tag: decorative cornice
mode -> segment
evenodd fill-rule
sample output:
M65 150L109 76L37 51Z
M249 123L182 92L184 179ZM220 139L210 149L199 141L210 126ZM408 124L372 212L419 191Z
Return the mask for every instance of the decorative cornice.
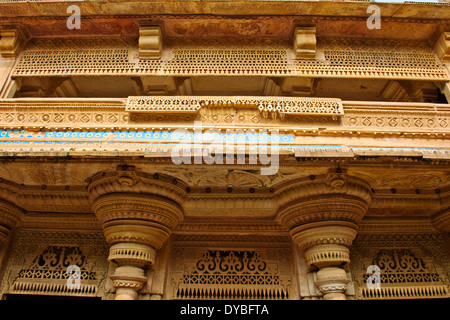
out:
M86 11L87 19L124 18L131 17L137 19L159 20L164 19L195 19L218 18L240 19L244 18L256 20L266 19L287 18L294 20L307 19L358 20L367 20L366 9L370 1L320 1L311 3L300 1L272 1L268 4L264 1L242 1L238 3L217 5L214 1L204 1L200 4L195 1L186 1L181 4L172 2L158 3L143 1L137 2L132 6L126 6L126 1L118 1L113 7L106 1L99 1L92 4L87 1L69 1L77 4ZM413 20L422 21L438 21L443 23L450 18L446 10L447 3L377 3L384 11L383 19L393 21ZM64 15L58 17L48 12L54 12L58 8L62 9L67 7L67 3L62 4L36 0L32 1L18 0L11 1L3 0L2 5L6 7L2 13L3 17L10 20L15 16L19 19L48 19L55 20L66 19ZM13 6L17 6L21 11L12 10ZM304 13L301 15L292 15L292 12ZM118 5L121 9L121 14L117 14ZM140 14L136 14L136 8L141 9ZM317 14L317 12L326 12L327 15ZM21 15L13 14L20 11Z
M0 120L3 128L17 130L13 132L2 131L2 140L19 141L29 145L20 148L33 146L32 142L48 142L63 141L72 143L93 140L108 143L114 142L119 139L139 142L137 134L142 136L152 135L155 128L167 128L167 132L156 132L171 137L171 129L192 128L195 120L201 120L204 125L213 125L221 132L230 127L234 120L240 125L257 124L269 130L275 129L298 136L306 135L337 136L372 137L393 137L405 139L417 138L434 139L448 139L446 132L450 126L450 107L446 104L424 103L384 102L372 101L368 102L344 101L330 99L312 100L305 98L293 98L289 101L274 97L260 97L264 107L259 111L257 100L254 104L234 105L239 101L216 97L202 97L184 100L177 97L165 97L159 100L154 97L148 97L141 101L141 96L126 99L70 98L17 98L0 100ZM127 100L131 105L143 103L141 112L126 112ZM196 103L203 103L211 98L215 99L205 109ZM279 102L290 110L286 113L280 113ZM307 130L297 128L300 123L313 127ZM236 118L232 113L238 107L240 116ZM294 109L295 103L300 107L297 115ZM318 130L313 126L325 126L325 130ZM342 121L333 120L334 115L340 117ZM312 115L308 111L316 108ZM225 112L223 107L229 104ZM88 129L90 132L80 132ZM300 106L309 105L305 108Z

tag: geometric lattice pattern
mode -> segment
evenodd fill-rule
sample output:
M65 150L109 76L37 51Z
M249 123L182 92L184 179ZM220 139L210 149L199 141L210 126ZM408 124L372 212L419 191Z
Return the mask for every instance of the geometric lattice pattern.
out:
M84 44L78 40L76 50L62 43L60 47L48 42L36 44L24 52L22 57L13 71L12 76L49 76L92 75L155 75L178 76L213 75L243 76L247 75L260 76L350 77L367 78L433 80L448 80L448 74L440 64L433 50L424 43L406 42L397 41L393 49L393 44L380 41L373 43L350 42L344 39L334 39L333 41L319 42L316 50L324 55L322 60L294 60L289 47L265 48L250 48L236 44L234 48L200 47L166 48L167 55L158 60L139 60L136 48L131 44L119 42L115 45L110 41L108 47L95 46L93 41Z
M90 296L97 294L97 274L90 269L94 266L89 266L85 257L82 253L79 247L59 246L48 246L42 253L35 258L31 265L21 269L11 288L11 293L32 294L40 294L53 295L57 294ZM78 266L80 270L79 278L80 282L80 286L68 286L67 281L71 275L68 271L69 266Z
M343 109L341 100L333 98L320 98L304 97L300 98L288 97L269 97L247 96L180 96L171 97L169 96L130 96L127 100L126 111L133 112L161 112L159 113L182 112L186 113L197 112L201 107L208 106L212 107L229 106L257 107L266 119L269 115L274 118L278 116L283 117L287 114L334 115L343 115Z
M287 288L288 281L280 276L276 268L272 268L268 263L262 260L258 252L252 251L220 250L208 250L203 255L201 259L193 266L186 266L176 292L176 298L181 299L287 299L289 295Z
M362 296L367 299L378 299L382 298L397 299L446 297L449 290L442 282L438 273L430 271L425 265L423 260L415 256L411 250L407 249L381 249L372 263L380 268L380 280L381 288L361 288ZM366 284L371 274L366 274L362 277Z

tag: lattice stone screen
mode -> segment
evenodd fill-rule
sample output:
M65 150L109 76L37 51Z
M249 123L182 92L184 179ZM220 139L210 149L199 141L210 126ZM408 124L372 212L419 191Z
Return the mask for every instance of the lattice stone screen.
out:
M343 108L341 100L336 98L288 97L229 96L177 96L173 97L163 96L131 96L127 98L126 111L131 112L145 112L150 113L154 112L161 113L195 113L203 107L222 107L233 106L243 108L257 108L264 118L270 117L275 118L279 117L283 118L287 115L315 115L336 116L343 115Z
M220 43L190 42L168 41L161 60L139 60L136 42L131 40L115 39L64 40L60 39L52 40L48 39L32 40L12 73L12 77L37 76L106 75L126 75L131 76L152 75L175 76L213 75L242 76L290 76L313 77L404 79L447 81L449 77L433 50L424 42L410 41L355 40L337 39L318 39L317 50L319 55L317 60L296 60L288 41L268 41L261 43L244 43L224 40Z
M72 232L61 232L63 233L20 231L14 241L10 259L7 264L5 274L1 284L1 292L7 294L21 294L63 296L101 297L105 294L105 284L108 268L108 247L101 233L84 234ZM78 277L70 266L75 266L79 268L79 282L73 280Z
M258 299L288 299L291 282L290 276L281 274L276 264L270 263L263 259L258 251L246 250L205 250L201 258L194 263L184 265L183 271L175 275L173 279L174 293L173 299L241 299L245 300Z
M407 249L381 249L372 263L381 269L380 278L381 289L365 287L361 288L361 294L364 299L405 299L446 297L448 294L448 288L442 281L438 273L429 269L423 260L415 256L411 250ZM366 286L370 275L366 273L363 277Z

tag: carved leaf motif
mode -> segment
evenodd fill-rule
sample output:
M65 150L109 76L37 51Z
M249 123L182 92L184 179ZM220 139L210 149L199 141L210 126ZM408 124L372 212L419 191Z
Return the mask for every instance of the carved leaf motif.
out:
M418 187L437 187L443 182L442 178L436 175L430 174L412 174L414 175L400 176L395 177L389 176L384 176L379 183L379 187L411 187L409 188Z
M79 249L80 248L75 248L74 250L65 256L64 262L64 266L73 265L82 266L84 262L84 260Z
M242 171L233 171L229 172L225 172L210 174L200 178L197 183L198 186L209 186L214 185L225 186L229 185L237 187L260 187L264 185L263 181L256 175Z
M38 260L38 266L39 266L43 268L50 268L54 266L58 263L57 255L53 247L51 247L41 256L40 260L38 257L37 262ZM39 261L42 261L42 264L39 263Z

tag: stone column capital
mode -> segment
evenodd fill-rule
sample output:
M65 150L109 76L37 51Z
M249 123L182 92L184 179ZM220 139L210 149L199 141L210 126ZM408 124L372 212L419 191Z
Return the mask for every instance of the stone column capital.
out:
M432 217L432 222L435 228L443 232L449 232L450 234L450 208L447 209L442 211L436 214Z
M179 204L183 203L186 193L185 191L187 186L181 181L169 176L157 173L148 173L140 171L135 166L121 165L115 170L97 173L89 179L88 191L91 202L93 202L100 197L108 194L129 193L155 195L167 198Z
M10 233L13 228L16 227L24 215L24 211L20 208L14 204L5 200L0 199L0 242L6 240Z
M280 205L280 211L293 205L312 199L316 199L330 197L334 195L337 197L344 197L357 199L362 203L369 205L372 200L372 193L370 184L364 180L348 174L341 168L336 170L330 170L328 173L316 176L314 175L307 176L288 184L277 190L276 194L277 200Z

